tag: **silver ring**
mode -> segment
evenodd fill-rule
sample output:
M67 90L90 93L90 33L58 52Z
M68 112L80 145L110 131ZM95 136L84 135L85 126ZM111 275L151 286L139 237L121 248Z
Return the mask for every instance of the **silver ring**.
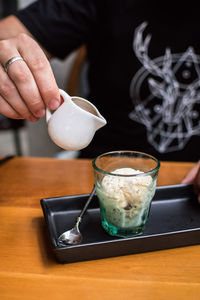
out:
M13 57L8 60L5 64L4 67L7 74L8 70L8 69L11 64L19 60L25 61L24 60L21 56L15 56L17 57Z

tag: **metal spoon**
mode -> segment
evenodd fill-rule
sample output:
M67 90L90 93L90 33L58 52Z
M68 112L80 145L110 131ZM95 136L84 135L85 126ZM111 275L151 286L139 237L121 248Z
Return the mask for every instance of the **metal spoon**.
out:
M76 245L81 243L82 239L82 234L80 233L79 226L80 222L81 224L82 218L83 216L88 207L89 204L94 195L96 190L94 185L94 187L91 193L80 214L77 219L77 221L75 225L72 229L66 231L60 235L57 241L58 246L63 246L63 244L68 245Z

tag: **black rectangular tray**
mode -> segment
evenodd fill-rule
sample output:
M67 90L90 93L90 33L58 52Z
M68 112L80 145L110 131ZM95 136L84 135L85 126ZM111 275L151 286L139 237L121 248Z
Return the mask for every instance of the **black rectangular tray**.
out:
M83 235L83 242L79 245L71 245L61 247L57 245L57 239L62 232L73 227L80 212L89 195L85 194L61 197L41 199L41 203L53 251L58 262L65 263L103 258L144 252L200 244L200 207L193 192L192 185L187 185L174 185L157 187L155 195L152 203L148 222L144 234L136 237L128 238L119 238L108 235L101 226L98 200L95 195L80 225L80 229Z

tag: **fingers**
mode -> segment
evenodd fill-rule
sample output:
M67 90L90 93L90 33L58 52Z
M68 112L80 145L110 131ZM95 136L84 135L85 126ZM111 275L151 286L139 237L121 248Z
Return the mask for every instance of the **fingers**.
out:
M60 102L60 97L58 88L51 68L50 64L41 48L37 46L37 44L34 40L30 40L30 38L26 35L22 35L21 38L26 45L26 49L23 47L19 47L19 51L21 55L25 60L28 66L31 71L38 88L41 96L45 103L47 107L51 109L55 109L59 106ZM34 57L32 54L32 49L34 46ZM19 45L22 45L21 40Z
M0 41L0 78L1 82L0 87L0 113L4 114L9 117L16 118L25 118L31 121L35 121L39 118L44 116L46 106L52 109L56 109L60 104L60 97L59 92L50 64L42 50L36 42L26 34L21 34L16 38L4 41ZM22 56L25 61L19 60L9 65L7 74L3 67L8 59L15 56Z
M196 193L198 200L199 204L200 202L200 160L189 172L183 180L182 182L183 184L186 183L186 184L189 183L193 183L195 195Z
M194 180L196 176L198 171L199 171L200 165L200 160L188 173L182 181L183 184L192 183L193 183Z
M14 110L4 99L3 100L1 96L0 99L1 114L2 114L8 117L8 118L17 119L23 119L23 117Z
M28 120L32 121L36 121L38 119L34 117L34 116L29 110L22 99L15 86L3 69L1 65L0 68L0 112L10 118L17 119L21 118L25 118Z
M200 162L199 160L198 166L198 170L194 179L194 190L197 195L199 204L200 202Z
M10 78L16 87L15 92L17 91L21 98L23 103L26 105L27 109L22 111L19 106L19 101L15 100L15 102L14 102L21 113L26 117L28 113L28 111L32 113L35 117L42 117L45 113L45 104L40 94L39 90L30 70L27 65L24 61L19 61L10 65L8 72L8 74ZM11 98L10 99L9 97L9 102L12 106L13 102Z

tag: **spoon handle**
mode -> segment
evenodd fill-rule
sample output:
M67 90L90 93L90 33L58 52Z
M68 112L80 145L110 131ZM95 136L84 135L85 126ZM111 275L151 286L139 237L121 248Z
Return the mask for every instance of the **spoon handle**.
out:
M88 206L90 203L96 191L96 189L94 185L92 192L91 192L89 197L82 210L78 218L77 217L77 222L80 223L83 216L88 207Z

